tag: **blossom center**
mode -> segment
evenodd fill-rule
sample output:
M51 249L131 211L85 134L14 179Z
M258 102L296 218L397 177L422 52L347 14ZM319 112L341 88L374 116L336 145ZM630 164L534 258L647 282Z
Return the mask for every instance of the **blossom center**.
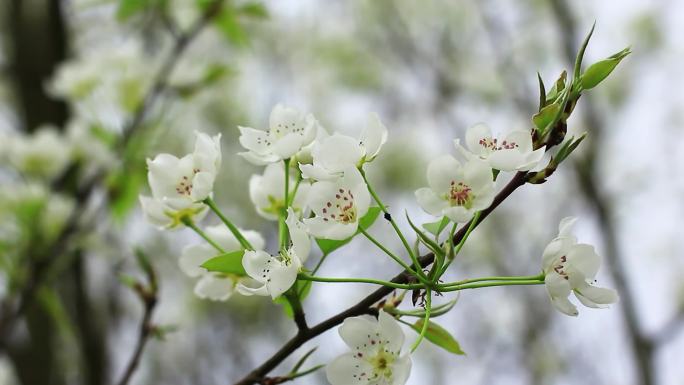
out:
M193 169L190 177L186 175L182 177L180 181L176 186L176 190L179 195L188 196L192 194L193 187L192 178L201 170L197 169Z
M357 210L354 201L354 197L350 189L339 188L336 193L334 200L326 202L325 206L321 210L323 220L327 222L331 220L346 224L356 222L357 218Z
M450 186L448 197L449 201L452 206L462 206L466 208L471 208L473 199L474 198L471 187L462 182L451 181Z
M569 279L566 269L565 271L566 266L567 258L565 255L560 257L554 265L553 267L553 271L555 272L566 280L570 280Z
M354 356L355 358L366 361L373 368L371 373L363 372L357 375L355 373L353 376L357 381L369 380L373 381L383 378L388 380L392 380L392 366L399 352L390 351L387 346L390 342L381 340L379 333L375 333L375 336L368 335L368 342L363 345L363 349L359 346ZM368 352L368 348L372 348L375 347L375 351Z
M516 142L504 140L500 145L496 138L489 137L485 137L480 139L478 143L484 148L491 151L495 151L507 149L512 149L520 147Z
M299 136L304 136L304 126L297 122L291 121L293 122L285 122L279 123L274 127L269 130L269 136L276 139L280 139L288 134L293 133L301 135Z

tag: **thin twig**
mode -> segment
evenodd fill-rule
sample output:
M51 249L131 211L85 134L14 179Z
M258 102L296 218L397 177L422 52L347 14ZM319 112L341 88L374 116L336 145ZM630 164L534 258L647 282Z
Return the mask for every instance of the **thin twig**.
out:
M148 283L146 286L137 281L133 287L144 306L144 313L139 328L138 338L132 355L121 378L117 383L119 385L127 385L140 364L144 348L155 329L155 325L153 325L152 320L153 313L158 301L158 290L157 275L153 268L143 254L138 254L139 263L146 275Z

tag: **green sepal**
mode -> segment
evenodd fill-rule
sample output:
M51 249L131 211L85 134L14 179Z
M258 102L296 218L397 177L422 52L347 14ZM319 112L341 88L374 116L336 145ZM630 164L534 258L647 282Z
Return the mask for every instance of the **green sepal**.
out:
M245 250L238 250L238 251L222 254L208 260L200 266L211 272L216 272L240 276L246 276L247 274L242 264L242 258L244 254Z

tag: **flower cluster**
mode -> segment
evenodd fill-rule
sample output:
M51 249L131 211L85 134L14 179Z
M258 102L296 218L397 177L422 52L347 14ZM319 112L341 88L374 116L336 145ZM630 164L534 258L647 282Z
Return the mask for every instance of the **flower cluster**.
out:
M387 130L376 115L370 115L365 128L359 138L324 131L313 116L278 104L271 112L268 130L240 127L240 144L246 149L237 155L265 169L250 178L249 195L257 213L265 219L279 222L279 244L276 253L267 251L266 243L260 234L238 228L218 209L211 196L221 161L220 137L197 133L194 151L180 158L169 154L160 154L147 162L151 196L140 196L143 211L154 225L169 229L187 225L208 242L189 246L183 250L179 263L181 270L190 277L198 278L194 291L199 298L225 301L235 292L248 296L256 295L298 302L301 292L295 289L298 279L317 280L304 268L311 251L312 238L344 241L358 233L360 221L369 211L372 197L383 210L387 210L366 180L364 165L374 160L387 140ZM526 172L535 168L544 154L544 147L534 149L531 130L513 131L502 140L494 138L486 126L479 124L467 129L465 148L458 139L454 143L460 159L450 155L443 155L433 160L427 168L427 186L414 192L418 203L426 213L442 218L440 222L466 223L493 204L496 189L495 182L500 172ZM444 292L472 288L469 283L476 282L481 287L524 283L546 285L553 306L565 314L576 315L578 309L567 299L572 292L587 307L603 307L618 300L615 291L594 286L600 259L591 246L579 243L568 231L574 219L566 219L561 222L559 235L544 249L541 275L530 277L495 277L442 284L440 278L446 253L458 253L450 242L439 245L414 228L425 246L443 257L430 274L412 269L387 250L383 249L415 277L415 282L423 282L427 302L420 334L412 349L424 338L429 326L431 291ZM332 384L406 384L411 368L410 356L401 352L405 337L397 318L409 313L394 313L392 305L380 311L378 317L364 316L347 318L339 329L340 336L352 351L338 357L327 366L327 379ZM224 224L200 229L196 224L211 210L218 215ZM417 265L416 257L390 215L386 215ZM399 288L416 289L411 284ZM461 352L452 346L451 352Z
M483 124L477 124L467 129L466 134L467 149L462 146L459 139L454 140L455 147L464 159L460 161L450 155L444 155L433 160L429 165L427 171L428 187L418 189L415 194L419 204L425 212L435 216L446 217L456 223L464 223L470 220L475 212L488 208L494 199L495 185L493 178L493 171L528 171L537 166L544 154L544 148L533 149L532 130L517 130L510 133L501 141L493 137L489 128Z

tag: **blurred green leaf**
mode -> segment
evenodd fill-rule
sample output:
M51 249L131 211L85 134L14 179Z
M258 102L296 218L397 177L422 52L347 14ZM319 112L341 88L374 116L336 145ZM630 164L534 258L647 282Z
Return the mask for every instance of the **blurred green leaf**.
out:
M590 89L595 87L609 75L622 60L631 53L630 47L628 47L606 59L593 64L583 73L580 79L582 89Z
M200 266L211 272L216 272L241 276L245 276L247 275L242 264L242 257L244 253L244 250L240 250L234 252L223 254L210 259Z
M238 20L238 16L234 8L224 7L219 15L214 20L214 24L229 42L237 46L245 46L248 42L248 36L242 25L241 26Z
M238 10L243 15L255 18L262 19L270 17L268 11L266 7L263 3L255 2L249 2L239 7Z
M117 19L120 21L125 21L139 12L147 8L150 3L150 0L120 0L116 15Z
M461 355L465 355L465 352L462 351L460 345L456 339L445 329L432 321L428 321L428 327L425 336L425 338L434 344L454 354ZM424 323L424 319L420 319L410 326L417 332L421 333Z
M357 233L353 236L343 240L316 239L316 242L323 254L328 254L350 242L355 235L359 233L357 230ZM359 227L365 230L369 228L375 221L379 215L382 211L379 207L375 206L369 208L368 212L359 221Z

